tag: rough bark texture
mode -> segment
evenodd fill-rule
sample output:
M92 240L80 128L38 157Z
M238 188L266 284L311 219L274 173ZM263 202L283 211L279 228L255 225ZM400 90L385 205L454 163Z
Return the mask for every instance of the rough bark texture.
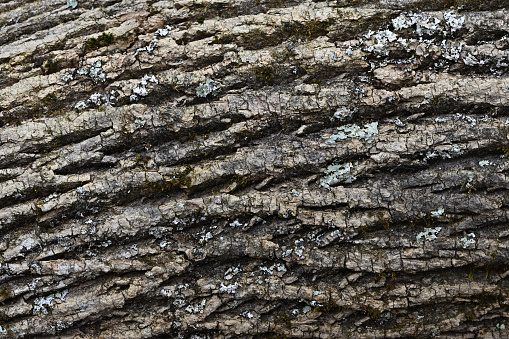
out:
M296 337L345 338L508 338L509 264L509 139L509 23L508 1L445 0L441 1L391 0L320 1L236 0L117 1L3 0L0 4L0 338L288 338Z

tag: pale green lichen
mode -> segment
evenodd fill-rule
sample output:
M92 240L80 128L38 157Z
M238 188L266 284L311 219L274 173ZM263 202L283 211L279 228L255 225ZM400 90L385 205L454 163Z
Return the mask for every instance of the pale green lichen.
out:
M469 233L464 237L459 240L463 243L463 248L467 248L471 245L475 245L475 239L474 241L475 235L474 233Z
M443 215L444 211L445 211L443 207L438 208L436 211L431 211L431 216L434 218L438 218Z
M196 94L198 97L202 97L204 98L211 94L214 96L217 95L219 87L218 87L214 81L209 78L206 78L206 82L202 84L199 85L196 89Z
M417 242L421 243L422 242L425 240L427 241L431 241L437 239L437 237L436 235L440 232L442 228L441 227L437 227L435 228L425 228L423 232L419 233L416 238Z
M328 175L320 180L320 185L328 190L333 185L340 183L351 183L356 180L356 176L352 175L352 168L359 164L356 162L355 164L349 163L328 166L326 173Z
M34 302L34 309L33 307L34 312L40 312L46 315L50 312L48 311L53 308L53 301L62 302L64 302L68 293L68 290L63 290L62 292L58 292L54 294L51 294L45 297L40 297L35 299Z
M330 143L335 144L337 140L343 140L349 138L357 138L362 139L370 143L373 141L375 136L378 136L379 133L378 128L378 122L374 122L365 125L364 128L354 124L341 126L337 128L339 132L330 136L329 141Z
M67 8L72 7L70 8L74 8L73 9L77 7L78 3L77 4L77 0L67 0Z
M479 166L482 167L494 165L493 163L487 160L481 160L483 161L479 161Z

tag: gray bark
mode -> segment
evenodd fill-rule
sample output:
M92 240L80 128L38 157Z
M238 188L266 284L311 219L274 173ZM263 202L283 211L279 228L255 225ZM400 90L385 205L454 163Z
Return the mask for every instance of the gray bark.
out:
M0 3L0 338L410 338L507 338L509 290L509 176L509 75L509 14L506 1L477 1L469 0L421 2L410 0L350 1L207 0L143 1L11 1Z

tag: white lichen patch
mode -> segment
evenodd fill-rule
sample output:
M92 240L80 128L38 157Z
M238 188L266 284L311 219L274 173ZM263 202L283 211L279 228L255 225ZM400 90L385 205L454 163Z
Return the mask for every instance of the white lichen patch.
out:
M72 72L68 72L63 75L61 79L62 79L62 81L66 83L74 79L74 76Z
M431 216L434 218L438 218L443 215L445 210L443 209L445 208L441 207L439 208L435 211L431 211Z
M93 66L90 69L88 74L96 83L101 82L105 82L105 74L102 68L102 64L100 60L94 62Z
M305 243L304 239L300 238L300 239L294 241L295 246L294 247L287 250L282 253L282 257L287 257L291 255L293 253L299 257L300 259L304 259L305 258L304 253L306 249L304 245Z
M360 126L353 124L341 126L337 128L339 132L330 136L329 141L330 143L335 144L337 140L343 140L349 138L358 138L366 141L370 144L374 139L374 137L378 136L379 132L378 131L378 122L374 122L365 125L363 129Z
M451 12L445 12L443 16L446 24L447 24L451 32L453 32L462 28L465 21L465 17L463 16L456 15L454 11L449 11Z
M136 118L134 122L139 128L140 126L140 128L145 126L146 122L145 120L137 119Z
M406 125L398 118L397 118L392 121L396 126L400 127L404 127Z
M432 241L436 239L437 239L437 235L441 230L443 228L439 227L435 227L437 228L425 228L423 232L419 233L416 238L417 242L420 242L418 243L424 242L424 240L428 241Z
M464 153L463 149L462 151L461 148L457 145L451 145L450 153L451 152L455 154L460 155Z
M481 160L483 161L479 161L479 163L478 163L480 167L491 166L495 164L487 160Z
M435 14L419 13L403 13L391 20L395 30L400 30L412 27L415 25L415 31L419 36L428 35L433 35L441 33L445 36L449 33L452 33L462 28L466 17L458 15L453 11L450 11L443 14L441 18L439 13Z
M39 246L39 242L36 240L32 238L27 238L22 241L20 245L21 249L21 250L25 250L28 251L34 248L35 247Z
M134 95L141 96L147 96L148 94L148 92L144 86L137 85L132 91Z
M473 186L472 185L473 179L474 181L475 176L474 172L469 171L468 173L467 171L467 181L464 186L470 190Z
M327 176L320 179L320 185L326 189L330 189L330 187L339 183L351 183L356 180L356 176L352 175L352 171L353 167L358 165L357 161L355 164L349 163L328 166L326 172Z
M245 312L241 313L241 316L247 319L251 319L255 316L250 312L248 311L243 311Z
M130 96L130 100L131 102L136 101L140 98L138 97L144 97L148 95L149 93L147 86L149 83L158 84L159 82L157 78L153 75L144 75L140 82L136 84L134 88L132 89L132 93Z
M54 294L51 294L45 297L39 297L34 300L34 305L33 309L34 313L41 313L46 315L49 314L49 309L50 311L53 307L53 302L62 303L60 302L65 302L67 294L68 294L68 290L63 290L62 292L58 292Z
M114 106L114 105L117 101L114 90L113 92L112 90L110 94L106 93L93 93L87 100L83 101L79 101L74 107L79 110L84 110L84 109L103 105Z
M141 48L138 48L135 52L134 56L136 57L140 52L147 52L148 54L152 54L158 42L159 42L156 36L153 36L151 41L150 41L149 45Z
M196 306L188 305L185 309L185 311L189 312L187 313L198 314L202 314L206 305L206 299L203 299L200 304L194 305Z
M102 102L102 97L100 93L95 93L91 95L89 99L90 101L91 102L96 105L100 105Z
M89 107L87 105L85 101L79 101L74 107L74 108L79 110L83 110Z
M164 27L166 28L161 28L156 31L155 34L160 36L163 37L167 36L169 33L173 28L173 26L168 25Z
M462 242L463 248L467 248L471 245L475 245L475 234L473 233L469 233L464 237L459 240Z
M364 47L363 50L369 52L373 52L382 55L389 56L389 49L387 48L388 44L397 40L398 38L397 34L389 30L385 30L376 32L370 31L363 36L368 40L363 43Z
M236 220L231 223L229 223L229 226L232 227L241 227L245 225L241 223L237 220Z
M265 274L272 275L274 275L275 272L287 272L287 270L284 264L280 263L276 264L274 264L268 267L264 266L260 266L259 269L259 271Z
M210 232L205 233L207 234L201 235L201 236L200 240L199 240L201 244L204 244L208 242L208 240L212 239L213 237L212 233Z
M237 283L226 285L225 286L222 282L219 291L221 293L235 294L237 289L241 286Z
M395 30L400 30L408 28L412 26L418 22L422 17L420 17L416 14L410 13L402 13L402 14L392 20L392 23Z
M459 43L455 42L451 42L446 40L443 40L440 45L443 51L442 52L442 57L448 60L454 61L456 62L460 59L461 55L461 53L465 44L464 42Z
M90 192L86 191L83 187L79 187L77 188L76 189L76 193L81 196L84 196L88 194Z
M444 150L440 150L428 151L423 159L426 162L431 159L435 159L439 158L444 159L450 159L454 157L455 156L460 155L464 153L458 145L451 145L451 147L449 153L448 152Z
M458 113L454 116L454 120L457 121L464 120L462 121L466 121L471 124L470 125L471 127L475 127L477 124L477 120L473 117L468 116Z
M169 298L173 296L173 290L164 288L160 290L160 294L165 297Z
M241 269L238 267L231 267L225 272L224 277L225 280L229 280L233 279L234 276L241 272Z
M336 119L337 120L342 121L346 120L351 117L354 112L354 111L344 106L342 106L338 108L337 109L333 115L330 119L332 121Z
M214 81L207 77L205 83L200 84L196 89L196 94L198 97L202 97L204 98L211 94L214 96L217 95L219 87L217 85Z
M462 59L466 66L473 66L484 63L484 60L479 61L475 56L470 53L469 53Z
M76 8L78 4L77 0L67 0L67 6L65 7L74 9Z

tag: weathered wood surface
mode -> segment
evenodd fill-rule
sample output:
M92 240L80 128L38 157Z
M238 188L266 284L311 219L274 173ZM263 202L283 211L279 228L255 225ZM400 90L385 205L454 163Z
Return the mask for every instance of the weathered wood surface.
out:
M22 338L312 338L508 338L509 210L509 139L509 14L507 1L321 1L235 0L124 1L2 0L0 12L0 338Z

